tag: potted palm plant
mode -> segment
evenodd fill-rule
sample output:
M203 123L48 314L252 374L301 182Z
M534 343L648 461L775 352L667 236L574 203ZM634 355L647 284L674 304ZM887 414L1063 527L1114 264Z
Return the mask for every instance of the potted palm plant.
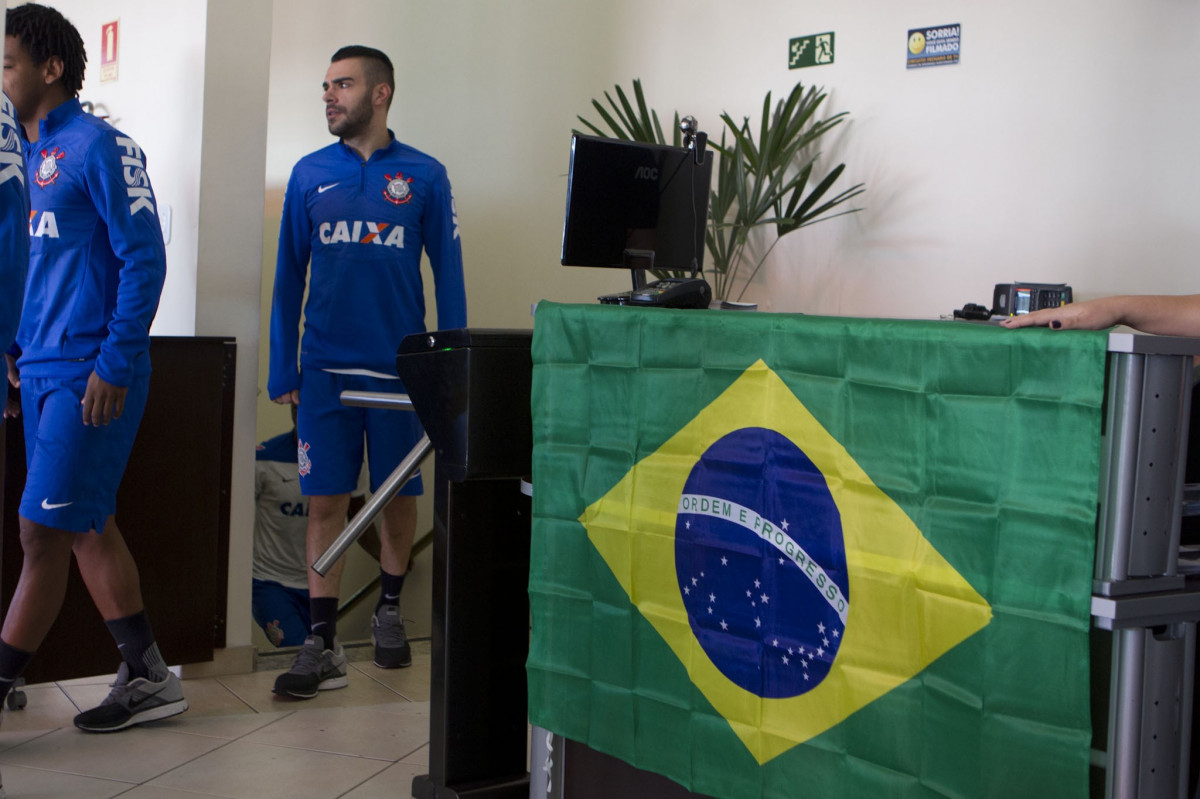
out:
M709 142L719 155L710 197L709 224L705 239L710 258L714 298L725 300L740 300L781 237L811 224L861 210L844 204L865 190L862 182L836 192L833 187L846 168L843 162L822 175L818 167L817 140L844 121L849 112L841 112L823 120L815 117L827 94L821 89L796 84L787 97L773 105L770 91L765 95L758 127L752 127L748 116L738 123L726 112L721 115L723 126L719 144ZM580 116L579 120L595 135L660 144L667 143L656 111L647 107L640 80L633 80L633 103L621 86L615 86L616 99L606 91L607 106L594 98L592 105L608 130ZM776 238L754 259L747 255L752 231L773 224ZM675 112L672 145L681 145L679 113ZM656 272L658 278L670 275Z

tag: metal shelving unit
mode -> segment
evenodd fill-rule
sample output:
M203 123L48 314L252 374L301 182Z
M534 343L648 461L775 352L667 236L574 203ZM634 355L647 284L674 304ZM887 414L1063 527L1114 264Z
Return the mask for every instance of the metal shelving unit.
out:
M1195 689L1197 622L1200 618L1200 574L1190 575L1180 557L1180 533L1186 495L1184 483L1193 377L1193 355L1200 354L1200 340L1151 336L1125 330L1110 333L1105 419L1101 443L1101 467L1092 614L1096 628L1111 634L1111 674L1104 751L1094 750L1093 762L1104 769L1105 799L1186 799Z

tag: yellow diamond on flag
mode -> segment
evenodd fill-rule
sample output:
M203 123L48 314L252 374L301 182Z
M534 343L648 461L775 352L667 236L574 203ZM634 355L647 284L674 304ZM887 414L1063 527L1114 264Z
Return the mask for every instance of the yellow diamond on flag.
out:
M760 764L824 732L909 679L990 622L992 608L934 548L908 516L873 481L766 364L759 360L654 453L642 460L579 517L591 541L634 604L674 652L692 680Z

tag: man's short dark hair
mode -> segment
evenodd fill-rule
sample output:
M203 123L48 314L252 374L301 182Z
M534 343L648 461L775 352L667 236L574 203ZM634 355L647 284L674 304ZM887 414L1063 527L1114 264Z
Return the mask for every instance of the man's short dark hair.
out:
M40 66L53 56L59 57L63 63L62 85L72 95L78 94L82 86L87 58L83 40L74 25L55 9L34 3L27 3L8 10L6 17L6 36L14 36L29 53L32 61Z
M389 98L389 107L395 91L394 68L392 62L386 54L377 49L359 45L344 46L334 53L330 63L352 58L362 59L364 66L364 75L370 87L383 83L387 84L392 92Z

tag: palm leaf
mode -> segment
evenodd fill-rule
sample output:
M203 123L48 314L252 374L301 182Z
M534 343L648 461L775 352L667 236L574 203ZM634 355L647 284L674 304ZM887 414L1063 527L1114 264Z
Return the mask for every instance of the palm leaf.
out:
M844 174L846 164L839 164L823 174L818 165L819 153L812 153L815 144L846 120L849 112L839 112L823 119L817 117L828 95L820 88L796 83L785 97L774 103L771 91L766 93L755 125L745 116L738 122L726 111L720 117L723 127L719 143L711 140L707 146L717 155L709 201L709 223L705 232L715 297L728 297L739 274L750 233L759 226L774 225L777 242L782 236L809 225L860 210L843 205L866 190L862 182L837 192L833 187ZM591 104L610 132L580 116L579 121L595 134L636 141L666 143L657 112L648 106L640 80L633 80L633 100L619 85L614 87L615 95L604 93L608 106L594 99ZM753 281L775 244L771 244L750 271L741 291ZM674 113L673 145L680 146L679 113Z

